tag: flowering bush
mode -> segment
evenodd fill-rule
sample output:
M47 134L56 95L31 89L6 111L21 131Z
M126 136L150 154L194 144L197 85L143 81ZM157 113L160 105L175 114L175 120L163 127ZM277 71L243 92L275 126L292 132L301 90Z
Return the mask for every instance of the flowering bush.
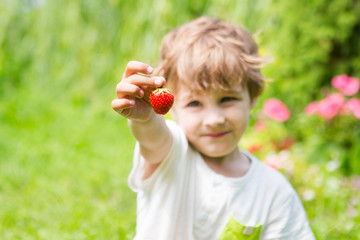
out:
M342 170L347 174L360 173L360 107L360 99L356 96L359 92L360 87L360 83L359 79L344 74L340 74L332 78L331 83L334 88L325 90L327 93L323 99L309 103L305 108L306 117L301 121L303 129L307 127L311 129L311 133L306 131L302 132L298 130L298 135L303 142L306 149L307 156L310 158L321 158L327 162L335 160L339 161Z
M331 80L332 88L326 87L319 91L322 95L320 99L304 105L304 111L297 113L286 101L282 102L275 98L266 99L263 105L256 109L253 114L255 119L252 123L253 130L246 133L242 145L260 159L268 166L279 171L290 181L297 191L307 211L311 226L318 226L313 229L318 239L325 239L330 236L334 239L359 239L356 226L360 223L360 124L359 118L360 114L360 100L357 95L359 91L359 80L343 74L335 77ZM331 220L337 219L336 224Z
M332 93L320 101L310 102L305 109L305 113L309 115L316 114L326 119L330 119L334 117L339 114L342 115L348 115L352 113L356 118L360 119L360 99L356 98L345 99L345 96L351 96L359 92L360 84L359 79L350 77L345 74L343 74L334 77L331 82L334 87L341 91L341 92Z
M359 79L350 77L345 74L343 74L334 77L331 82L334 87L338 89L345 95L349 96L353 95L357 93L360 87Z
M351 111L355 117L359 119L360 119L360 99L356 98L351 98L345 103L344 108L344 112L345 114L349 114Z
M282 122L288 120L290 116L290 112L284 103L283 103L277 99L273 98L266 100L263 106L263 111L264 115L268 117L277 121Z
M347 174L360 174L360 100L357 95L359 93L360 85L359 79L343 74L332 78L331 82L332 88L325 87L320 91L324 96L320 99L309 103L305 106L304 111L298 113L294 112L290 113L292 107L288 108L285 103L275 98L270 98L264 101L262 108L255 115L255 121L253 125L255 134L248 138L247 149L251 152L257 154L270 166L278 169L282 162L279 153L294 148L300 148L303 159L312 162L316 162L322 164L334 163Z
M318 102L311 102L305 109L305 113L309 114L307 115L317 114L322 117L327 119L331 119L332 118L339 113L343 106L345 102L344 96L339 93L333 93L322 100Z

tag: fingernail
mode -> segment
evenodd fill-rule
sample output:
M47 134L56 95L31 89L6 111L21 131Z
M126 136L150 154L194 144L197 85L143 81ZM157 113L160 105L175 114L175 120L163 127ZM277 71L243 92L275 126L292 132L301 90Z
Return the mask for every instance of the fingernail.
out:
M155 80L155 85L160 87L161 86L164 84L164 80L166 80L162 77L158 78Z
M131 105L135 104L135 101L132 99L131 99L127 102Z
M153 68L150 66L148 66L147 70L147 74L148 72L149 74L153 72Z

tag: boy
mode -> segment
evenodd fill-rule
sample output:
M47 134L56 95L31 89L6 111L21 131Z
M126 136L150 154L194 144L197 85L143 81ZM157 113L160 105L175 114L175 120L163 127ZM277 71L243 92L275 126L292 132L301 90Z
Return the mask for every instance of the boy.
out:
M116 87L118 98L112 102L113 109L127 119L131 130L137 141L134 157L134 165L129 177L129 187L137 193L137 217L136 240L151 239L157 240L185 239L314 239L301 203L295 191L284 177L278 172L267 167L253 156L247 152L238 148L238 143L247 127L251 110L263 88L263 78L259 70L263 60L257 55L257 46L249 34L241 28L217 19L202 17L173 30L162 41L160 64L156 71L144 63L132 61L128 63L122 80ZM175 96L175 102L170 114L176 121L166 121L162 115L155 114L150 105L148 98L152 90L163 85L172 90Z

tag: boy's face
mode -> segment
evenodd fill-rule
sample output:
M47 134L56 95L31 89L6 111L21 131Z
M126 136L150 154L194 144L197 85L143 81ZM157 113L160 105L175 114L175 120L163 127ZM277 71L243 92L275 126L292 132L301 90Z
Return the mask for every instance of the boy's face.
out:
M241 86L235 87L232 91L212 90L202 92L194 93L187 87L180 85L175 96L175 102L172 110L172 114L178 121L185 133L188 140L196 150L206 157L214 158L223 157L231 153L238 148L238 142L248 126L250 111L253 105L249 97L248 91Z

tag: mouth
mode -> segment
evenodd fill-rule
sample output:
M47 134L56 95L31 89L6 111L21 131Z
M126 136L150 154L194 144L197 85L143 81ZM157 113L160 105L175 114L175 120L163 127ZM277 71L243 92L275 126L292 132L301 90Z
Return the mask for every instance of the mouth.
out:
M226 131L224 132L212 133L206 134L203 136L208 137L214 139L223 137L230 133L230 131Z

